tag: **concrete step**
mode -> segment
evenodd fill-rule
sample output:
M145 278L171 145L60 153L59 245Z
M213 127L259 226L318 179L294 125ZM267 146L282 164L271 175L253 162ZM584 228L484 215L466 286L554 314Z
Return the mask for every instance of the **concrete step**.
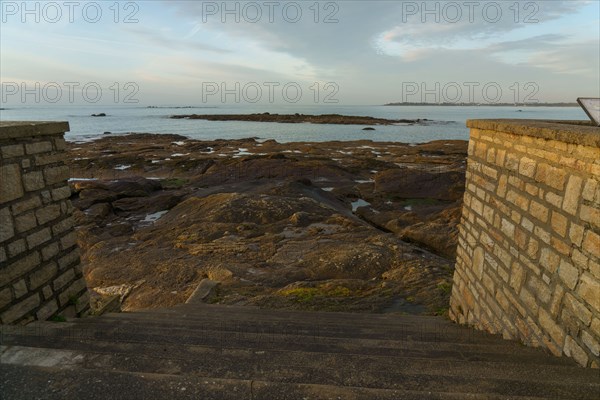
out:
M498 338L480 331L456 325L442 318L430 318L424 317L408 322L400 322L387 325L380 324L375 321L358 323L352 321L340 322L322 319L318 320L297 318L292 320L282 320L270 315L260 319L253 315L239 315L183 314L175 313L171 314L143 312L128 313L108 314L101 317L106 321L111 320L113 324L119 321L161 326L167 324L173 328L182 327L193 327L197 329L208 329L228 331L235 330L242 330L250 332L276 333L326 337L337 337L406 340L431 341L444 341L456 343L477 343L484 344L489 343L498 344ZM101 321L88 319L84 323L96 323Z
M457 327L453 322L441 317L407 316L398 315L394 317L390 315L374 314L370 315L345 313L343 319L336 313L317 313L313 315L309 312L296 312L291 316L284 312L276 310L274 312L263 310L251 312L244 312L235 308L231 309L215 306L201 306L196 309L185 307L170 309L145 310L133 312L116 313L110 315L129 314L141 317L145 316L160 317L172 320L236 320L250 320L283 324L294 324L300 322L308 326L355 327L359 328L382 329L386 330L392 328L416 326L417 325L427 326L431 325Z
M386 342L393 341L394 348L398 346L398 342L405 345L419 342L411 348L433 348L442 350L455 347L467 349L471 346L485 347L493 353L528 355L532 357L545 356L550 354L547 350L530 348L514 341L503 340L498 336L456 325L442 318L427 318L415 319L420 322L395 324L392 329L376 324L364 324L360 325L349 323L342 325L323 320L323 324L315 324L310 321L297 320L282 322L271 319L258 319L253 316L238 316L189 315L185 316L175 314L163 319L164 314L140 313L122 313L103 316L103 320L89 320L85 323L98 324L111 320L111 326L119 326L125 328L129 325L143 324L147 327L155 327L159 329L166 325L174 335L181 334L185 336L194 335L186 330L196 330L200 332L214 331L235 332L247 338L256 337L259 341L279 335L284 335L294 340L303 335L311 341L322 341L326 338L361 338L374 341ZM570 363L566 359L556 358L544 358L555 363Z
M41 338L34 329L29 336L22 327L20 334L11 335L6 330L3 336L5 345L16 345L55 348L76 348L81 351L88 349L105 353L122 352L129 354L144 354L145 349L153 349L152 354L167 354L170 358L180 348L186 349L184 353L192 349L208 348L208 352L239 351L243 355L249 351L262 354L279 354L277 360L288 354L294 357L285 359L280 365L295 365L298 369L305 365L310 371L325 367L327 359L342 360L342 365L331 368L343 370L345 365L353 365L360 370L366 359L382 368L442 375L452 371L451 375L490 378L521 379L528 374L538 381L559 381L566 375L574 375L577 383L593 382L595 372L574 367L571 361L537 354L538 360L517 354L488 357L483 356L472 348L470 355L464 347L461 352L419 348L418 343L396 343L388 340L388 347L380 348L381 342L366 339L328 338L329 342L323 343L298 340L294 341L287 337L281 337L277 340L251 341L244 336L232 335L222 336L220 332L198 332L190 328L185 335L170 328L170 322L160 318L161 328L150 327L137 321L131 324L115 325L112 321L106 326L100 323L106 318L97 318L95 324L47 324L53 331L43 331ZM243 360L234 359L231 363L219 358L219 362L227 370L240 365L251 369L252 362L244 364ZM320 361L313 366L298 361L315 360ZM97 329L112 329L99 335ZM521 349L534 353L535 349ZM530 368L532 364L537 365L535 369ZM543 367L543 374L537 371ZM84 327L84 331L75 329ZM555 361L561 361L553 367ZM178 357L185 359L185 354ZM402 381L399 376L395 381Z
M26 400L42 397L49 400L78 399L100 400L113 399L144 400L150 399L257 400L269 399L280 400L395 400L399 399L410 400L499 400L507 397L486 394L430 392L426 393L403 390L394 390L312 384L293 384L254 380L244 380L209 378L193 376L90 370L82 368L77 369L46 367L28 367L9 365L0 365L0 381L6 399ZM511 397L516 400L542 400L539 396Z
M183 398L191 393L193 398L213 399L326 399L468 398L595 399L600 397L600 371L580 368L571 359L552 357L542 351L456 325L442 318L380 314L320 313L197 304L188 304L168 309L112 314L64 323L38 322L24 327L0 326L0 384L9 388L9 398L75 398L92 389L113 398ZM14 389L14 385L28 377L32 383L22 394ZM44 391L44 385L55 388L58 392ZM123 397L136 388L138 392ZM150 397L135 397L143 393Z
M287 335L276 335L268 337L242 334L234 332L204 331L200 332L193 329L176 331L171 328L168 321L161 320L162 327L150 327L145 324L121 322L117 325L112 322L107 326L100 324L104 319L99 317L96 324L74 324L70 325L45 323L51 330L25 332L24 328L13 337L5 329L3 337L4 344L37 346L41 347L58 345L64 349L73 344L72 338L85 344L85 340L92 340L91 346L102 342L110 348L111 343L116 342L123 344L142 344L142 348L148 345L171 346L171 351L175 351L177 346L196 346L213 348L221 351L231 349L271 351L309 353L315 358L320 353L334 354L338 359L348 355L367 357L384 356L388 358L439 360L462 363L479 361L498 362L502 371L512 363L518 365L510 371L520 371L522 365L535 365L549 369L552 365L573 367L574 363L570 360L546 356L535 349L525 349L519 346L514 346L514 352L510 354L487 354L483 346L462 346L461 351L451 350L452 343L447 343L445 351L435 347L439 343L427 343L431 348L424 348L421 343L411 342L385 341L383 346L380 340L345 338L326 338L324 343L319 339L312 341L302 337L292 338ZM521 354L522 350L527 350L528 354ZM66 340L66 345L59 344ZM100 333L100 328L106 330Z
M509 396L535 396L549 398L595 399L600 386L588 383L575 372L564 369L551 373L545 370L541 373L512 366L504 366L514 370L508 374L486 362L466 366L459 363L436 363L429 360L409 360L362 357L356 358L324 355L318 356L289 352L261 352L230 350L226 351L198 352L188 348L189 355L180 354L183 358L176 358L165 349L141 345L136 347L129 344L109 345L104 352L94 352L92 342L81 343L83 348L70 350L13 346L3 349L4 364L26 364L38 366L56 366L147 374L192 375L197 377L242 380L260 380L277 383L292 384L311 384L420 392L473 393Z
M199 315L240 316L260 316L261 319L266 318L270 318L284 321L305 320L310 320L324 322L328 321L345 323L351 321L357 324L365 323L370 324L376 322L383 325L389 324L406 323L411 323L416 321L431 320L439 320L439 317L410 315L395 313L362 313L340 312L310 311L279 309L266 309L253 306L241 306L199 303L201 304L183 304L172 307L141 310L136 310L135 314L166 314L185 315L190 316Z
M531 372L531 360L527 363L521 358L508 357L494 360L477 360L461 358L449 358L438 352L421 351L410 354L402 353L375 354L333 351L327 348L303 350L294 350L287 348L230 347L210 346L168 341L161 337L156 341L131 341L126 338L121 340L92 338L75 340L70 337L59 336L55 337L49 336L39 337L33 336L8 337L4 341L4 346L22 346L36 348L63 349L111 354L121 353L131 355L144 355L147 349L155 357L195 361L199 359L204 360L202 365L210 365L215 358L220 363L227 361L228 365L241 365L248 360L265 365L271 363L284 366L298 364L313 370L327 366L342 371L348 367L361 369L366 363L413 373L432 373L444 375L463 375L512 379L520 379ZM582 370L578 366L552 365L543 365L543 371L530 374L529 380L546 381L559 380L568 375L574 375L572 382L586 383L598 373L592 370ZM341 365L330 365L336 361Z
M401 334L412 335L424 333L428 334L432 333L435 341L440 336L454 342L475 341L480 339L482 343L503 343L498 341L499 335L494 335L467 327L458 325L443 317L393 314L348 313L336 312L319 312L288 310L268 310L255 307L197 304L184 304L173 308L144 310L128 313L110 314L116 318L134 318L144 319L145 315L153 319L160 320L161 316L174 324L181 322L188 323L192 322L221 323L225 321L233 321L237 324L243 325L249 321L253 322L255 326L286 327L310 334L316 332L333 332L335 336L340 333L350 336L356 332L364 332L368 335L382 333L386 335L393 331ZM427 340L428 335L422 339Z
M406 357L432 357L455 360L470 361L505 361L535 363L542 365L574 365L573 361L566 358L550 357L540 349L527 348L517 343L499 340L493 346L488 342L480 343L473 341L462 343L456 343L441 336L435 340L419 341L414 338L397 340L389 339L374 339L365 335L357 337L297 334L296 330L283 329L277 330L239 324L219 325L202 324L198 325L181 323L177 324L163 319L143 321L125 318L127 313L116 319L107 316L89 319L83 323L74 324L38 323L27 328L7 327L1 328L6 342L12 332L17 336L66 336L76 339L114 340L126 342L147 343L173 343L225 348L282 349L297 351L343 353L370 355L386 355Z

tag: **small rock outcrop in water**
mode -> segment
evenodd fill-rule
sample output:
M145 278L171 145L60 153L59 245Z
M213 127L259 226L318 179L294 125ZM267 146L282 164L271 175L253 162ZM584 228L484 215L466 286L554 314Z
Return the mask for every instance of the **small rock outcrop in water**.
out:
M365 131L375 131L375 128L370 127L366 127L361 130Z
M93 114L90 116L95 117L104 117L108 116L104 113L96 113L98 114Z
M74 212L86 279L91 288L131 287L121 306L125 310L170 306L185 302L197 288L208 288L200 301L284 308L349 311L391 311L400 299L415 306L401 308L413 312L440 313L447 307L464 181L464 163L467 145L464 141L438 141L415 145L367 141L308 143L281 143L251 139L199 141L176 135L141 135L105 136L94 142L72 144L68 163L73 178L83 178L72 182ZM369 204L353 210L353 203Z
M294 114L273 114L266 112L257 114L211 114L201 115L197 114L179 115L174 115L169 118L176 119L197 119L215 121L240 121L263 122L292 123L334 124L351 125L390 125L398 123L407 123L412 124L419 123L427 120L420 120L400 119L396 120L363 116L349 116L337 114L309 115L296 113Z

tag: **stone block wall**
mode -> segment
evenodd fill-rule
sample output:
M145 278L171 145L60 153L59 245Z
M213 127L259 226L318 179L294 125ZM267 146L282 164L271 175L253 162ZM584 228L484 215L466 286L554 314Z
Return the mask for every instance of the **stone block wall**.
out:
M600 361L600 129L581 123L562 123L547 121L501 120L491 121L476 120L467 122L471 131L462 220L459 229L459 241L450 312L451 318L458 322L503 335L506 339L517 339L529 345L547 347L553 354L571 356L581 365L599 368Z
M72 207L69 197L71 193L68 185L69 171L64 162L66 144L62 134L70 129L67 122L0 122L0 324L22 324L35 320L44 320L58 316L72 317L88 311L89 297L80 266L80 255L73 226Z

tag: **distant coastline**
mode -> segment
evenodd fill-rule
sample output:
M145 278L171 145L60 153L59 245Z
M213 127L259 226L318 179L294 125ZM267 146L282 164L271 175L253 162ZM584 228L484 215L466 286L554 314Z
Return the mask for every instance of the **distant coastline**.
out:
M447 106L470 107L485 106L508 107L580 107L576 102L572 103L501 103L439 103L417 102L393 102L391 103L384 104L384 106Z
M184 115L173 115L169 117L173 119L207 120L212 121L239 121L262 122L291 123L333 124L344 125L390 125L399 123L410 124L421 124L430 120L424 119L396 119L376 118L368 116L357 116L334 114L310 115L297 113L295 114L280 114L265 112L264 113L244 114L212 114L200 115L196 114Z

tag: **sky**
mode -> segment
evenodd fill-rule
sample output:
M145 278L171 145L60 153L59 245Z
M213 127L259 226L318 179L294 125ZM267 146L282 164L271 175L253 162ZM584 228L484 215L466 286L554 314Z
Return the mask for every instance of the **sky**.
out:
M600 0L494 1L278 1L235 2L167 1L26 2L1 0L0 5L0 73L2 106L21 104L33 105L102 103L154 105L279 104L315 104L366 105L394 102L478 102L483 104L502 102L573 102L578 97L600 97Z

